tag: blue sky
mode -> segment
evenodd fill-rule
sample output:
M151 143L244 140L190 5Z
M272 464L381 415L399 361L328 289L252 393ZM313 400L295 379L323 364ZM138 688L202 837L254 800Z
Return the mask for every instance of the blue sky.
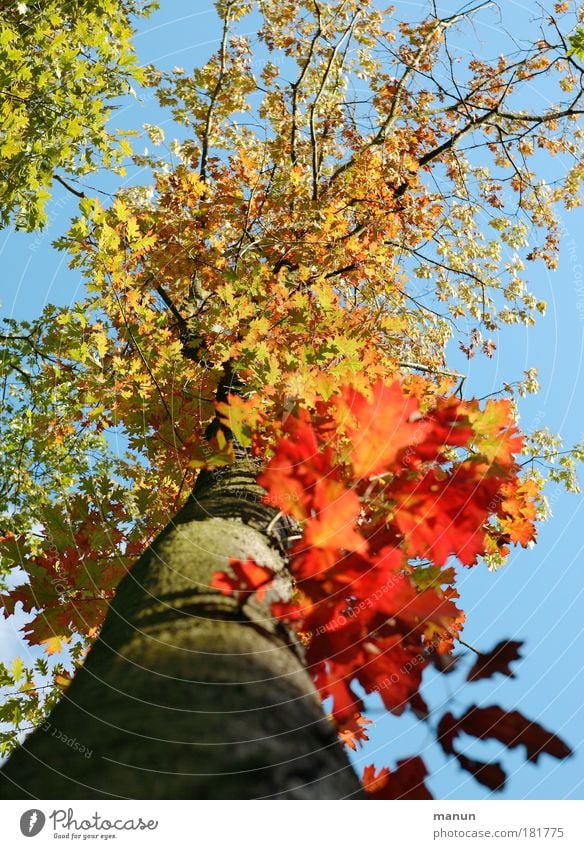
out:
M433 707L454 699L447 709L463 708L473 702L483 705L498 703L509 709L518 709L560 735L577 751L584 741L584 661L581 646L584 632L582 562L583 497L549 489L553 517L541 528L537 545L531 550L514 551L507 566L494 575L482 567L460 571L461 606L468 612L464 639L486 651L502 638L525 640L524 658L516 667L516 680L497 678L460 689L461 676L431 676L423 692ZM583 403L584 391L584 212L577 211L566 216L560 267L553 274L540 265L529 268L531 289L548 303L548 313L534 329L513 328L497 337L498 351L493 361L460 359L454 351L451 364L468 375L464 392L482 396L499 389L502 383L520 378L526 368L537 366L542 392L521 402L521 426L527 430L547 424L553 432L560 432L568 445L584 439ZM69 303L82 294L81 276L66 269L66 257L51 249L51 240L63 232L76 208L75 199L57 185L51 206L49 228L41 234L0 233L0 259L3 271L0 292L2 315L27 319L38 314L46 302ZM217 45L218 29L212 6L205 0L199 0L199 12L180 0L160 0L162 9L141 25L136 41L140 59L168 69L178 65L189 69L202 63ZM421 753L434 775L429 785L440 798L484 799L488 792L441 755L424 725L412 719L391 717L372 702L374 723L367 748L358 754L358 762L392 766L397 758ZM560 764L544 755L538 766L526 764L520 752L503 755L510 777L507 790L498 798L583 798L584 784L581 756ZM164 125L167 120L151 100L124 105L116 115L116 126L127 128L146 122ZM476 30L477 46L485 55L496 55L499 36L497 15L483 13ZM523 34L531 13L526 5L506 0L505 27L514 34ZM23 650L10 623L0 622L0 659L9 658ZM474 743L466 753L483 760L500 753L497 744ZM398 15L418 18L425 4L397 1ZM544 93L534 90L529 108L539 104ZM546 0L542 7L551 11L554 4ZM441 9L452 12L454 5L443 4Z

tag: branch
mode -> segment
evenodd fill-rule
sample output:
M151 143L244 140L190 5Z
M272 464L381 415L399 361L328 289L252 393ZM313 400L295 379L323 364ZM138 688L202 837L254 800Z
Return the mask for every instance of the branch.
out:
M498 117L514 122L525 122L537 125L558 120L567 117L575 117L584 114L584 109L576 109L575 105L582 96L582 92L579 92L572 105L563 110L536 115L523 113L497 112Z
M460 20L487 6L494 5L494 0L488 0L466 11L455 14L447 18L438 20L428 33L413 62L406 67L398 83L388 115L379 127L374 137L359 151L334 171L329 180L329 185L333 183L339 176L349 170L366 150L383 143L388 131L398 118L398 111L406 85L411 76L419 70L420 63L424 59L437 32L442 32Z
M448 377L464 380L466 379L466 375L456 372L424 365L418 363L403 361L398 362L398 364L402 368L407 368L424 372L424 373L437 374Z
M231 4L226 9L223 26L223 30L220 48L220 66L219 73L216 84L210 98L209 109L208 107L205 123L205 127L202 138L201 162L200 167L200 176L203 183L206 179L206 171L209 149L209 138L214 109L224 81L226 66L227 37L229 31Z
M84 192L77 190L73 187L57 174L54 174L53 176L55 180L59 183L68 191L80 199L84 199L86 196Z
M341 37L333 49L326 68L317 93L309 109L309 117L310 133L312 149L312 200L318 200L319 161L318 146L316 136L314 120L315 110L319 102L329 78L330 74L339 51L345 40L351 35L359 16L360 12L357 11Z
M440 145L428 152L418 159L418 165L421 168L428 164L433 160L455 146L460 139L467 135L494 115L501 115L498 112L498 105L488 110L482 115L476 118L471 119L468 124L456 132ZM407 183L403 183L396 191L395 196L400 197L404 194L407 188Z
M139 343L136 338L130 325L118 293L115 287L112 284L113 293L122 317L127 332L145 368L157 391L163 406L171 424L173 433L177 436L180 442L184 445L184 441L176 427L172 413L169 408L159 383L152 371Z
M177 321L179 325L182 329L185 329L187 324L186 319L180 313L175 305L161 285L156 287L157 294L159 294L163 301Z
M306 60L302 68L299 76L295 83L291 83L292 95L292 125L290 147L290 154L293 167L297 163L296 144L296 138L298 130L297 125L298 110L297 103L298 92L301 85L312 60L316 44L322 33L320 25L320 11L318 6L315 2L318 24L310 44Z
M478 656L484 656L484 653L480 651L470 644L462 639L458 636L454 638L462 645L469 649L473 652Z

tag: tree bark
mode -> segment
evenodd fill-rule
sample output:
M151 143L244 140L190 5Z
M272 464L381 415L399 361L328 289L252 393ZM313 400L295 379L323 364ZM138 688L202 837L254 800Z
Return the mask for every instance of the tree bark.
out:
M360 785L338 741L302 661L301 650L287 632L270 618L268 603L247 602L242 609L237 601L210 588L212 573L227 566L229 558L251 559L277 570L285 570L273 509L261 503L253 461L243 458L226 470L202 474L188 502L122 581L98 639L59 705L0 771L0 798L116 798L235 799L252 798L321 799L358 798Z

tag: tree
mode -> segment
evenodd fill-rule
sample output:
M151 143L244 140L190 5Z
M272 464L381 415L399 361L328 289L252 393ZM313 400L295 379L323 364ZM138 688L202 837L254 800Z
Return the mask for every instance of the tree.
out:
M441 18L436 7L421 22L399 22L366 1L221 2L222 35L218 52L200 70L146 73L160 100L187 129L172 166L161 156L134 157L154 171L154 188L120 190L109 208L88 196L60 246L87 278L85 300L68 308L48 307L37 322L6 327L3 424L10 473L4 483L3 568L20 565L28 579L3 597L8 615L19 604L34 616L24 634L53 654L68 646L79 668L74 677L58 662L44 701L37 681L49 668L3 670L3 682L16 689L0 717L6 722L39 721L63 690L62 700L1 771L3 796L52 793L57 797L311 797L428 798L423 760L414 756L391 771L367 768L362 789L336 737L355 748L367 737L362 703L351 684L380 693L387 710L428 715L419 691L422 670L431 662L445 671L465 618L458 608L453 563L501 565L512 544L530 545L543 510L542 477L520 458L540 453L556 464L549 476L575 488L574 463L582 449L563 455L546 434L519 435L514 412L515 397L537 388L533 372L484 404L463 398L464 378L446 366L446 344L455 337L468 357L495 349L488 335L503 323L529 323L546 307L529 292L523 276L526 261L557 262L559 205L574 207L583 170L579 127L582 68L568 38L577 21L558 3L538 41L492 62L459 60L460 32L493 4ZM442 749L491 789L505 783L502 766L472 761L454 747L458 732L524 746L531 761L543 751L561 759L571 753L564 741L519 714L495 706L442 717L437 732ZM469 679L510 672L519 646L509 642L481 659ZM547 184L537 177L542 158L561 155L571 167ZM524 108L534 80L549 91L550 106L538 112ZM240 24L249 13L257 25L256 66ZM71 758L62 741L100 756ZM331 701L332 722L323 713L317 694ZM147 127L154 144L164 141L159 127ZM127 451L115 451L114 434L126 440Z

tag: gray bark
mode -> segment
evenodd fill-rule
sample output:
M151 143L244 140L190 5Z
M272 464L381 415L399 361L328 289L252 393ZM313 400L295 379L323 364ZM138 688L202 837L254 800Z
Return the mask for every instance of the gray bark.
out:
M285 569L272 519L275 510L260 503L253 464L242 459L227 471L202 475L188 503L140 559L120 585L101 632L84 665L44 725L34 732L0 772L0 798L167 798L184 799L231 798L337 799L359 797L359 783L326 717L293 638L270 618L268 607L252 602L244 605L209 588L214 571L225 569L230 557L248 559L275 569Z

